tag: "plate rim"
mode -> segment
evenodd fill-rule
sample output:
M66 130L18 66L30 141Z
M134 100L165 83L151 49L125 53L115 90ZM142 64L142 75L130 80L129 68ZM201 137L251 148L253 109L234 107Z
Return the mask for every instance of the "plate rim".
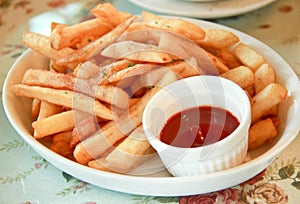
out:
M33 138L30 134L24 134L21 128L15 125L11 114L7 111L11 108L8 102L9 88L11 84L9 83L14 70L24 56L34 51L28 49L14 62L6 77L3 86L3 97L2 97L5 113L10 123L18 133L33 149L50 163L59 169L79 179L100 187L121 192L141 195L158 196L180 196L211 192L237 185L254 176L259 173L271 163L281 151L287 147L296 137L299 131L299 130L295 129L285 146L274 146L264 153L251 161L230 169L201 176L177 177L149 177L139 176L123 175L97 170L87 167L65 158L53 152ZM240 37L246 38L255 44L262 45L269 52L276 55L279 59L278 60L285 65L288 72L298 79L292 68L288 64L284 59L271 48L257 39L247 34L232 28L212 22L187 18L184 18L190 21L196 23L201 26L210 26L231 31L232 31ZM230 181L218 182L222 183L223 187L219 187L222 184L206 185L217 179L236 173L237 172L247 174L247 178L235 177L235 181ZM295 99L297 111L300 115L300 83L298 80L299 87L295 86L295 92L297 99ZM205 191L194 188L189 188L191 184L194 186L201 185L204 179L206 182ZM80 175L81 171L90 175L92 176ZM300 121L299 120L298 125L300 130ZM145 190L145 182L147 182L147 186ZM150 187L155 185L155 189ZM131 183L130 187L127 183ZM267 153L272 153L271 155Z
M151 0L127 0L130 2L142 8L161 13L161 14L172 15L189 17L207 19L213 19L230 17L239 15L247 13L256 10L274 2L278 0L264 0L250 4L246 7L237 9L230 9L221 11L219 10L215 13L209 10L207 11L203 10L200 12L193 11L192 13L190 9L189 12L185 12L185 10L181 9L178 6L178 10L171 10L167 8L160 6L162 5L158 6L155 4L153 6L153 1ZM217 2L197 2L179 1L181 5L185 5L193 3L194 4L214 4ZM164 0L166 1L170 1L170 3L175 0ZM232 0L222 0L225 1L234 1ZM193 9L193 6L189 7Z

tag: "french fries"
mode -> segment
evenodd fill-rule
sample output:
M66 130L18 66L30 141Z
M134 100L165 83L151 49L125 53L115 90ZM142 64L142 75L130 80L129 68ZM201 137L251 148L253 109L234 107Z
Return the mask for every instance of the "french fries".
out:
M19 85L14 85L13 90L16 95L23 96L31 98L36 98L55 104L70 108L78 109L79 110L93 114L95 114L100 117L105 119L112 120L116 117L106 106L102 104L97 100L95 100L91 97L84 95L84 94L66 90L60 90L42 87L36 86L29 86L21 84Z
M23 36L23 41L25 45L44 56L50 60L49 69L28 69L25 73L21 83L12 86L12 91L17 95L33 99L31 112L33 120L32 125L34 139L41 140L50 138L51 142L49 148L58 154L95 169L117 173L126 174L153 157L156 153L147 140L141 127L143 111L147 103L155 93L168 84L180 79L192 76L207 74L212 74L229 79L239 85L248 95L251 104L252 122L249 131L249 151L258 148L275 140L277 136L277 127L280 123L278 116L278 106L286 97L287 91L283 86L276 82L276 74L274 69L256 49L240 41L239 37L229 31L214 29L204 29L183 19L167 18L161 17L149 12L142 12L141 18L136 22L137 17L114 8L112 4L104 3L96 6L91 11L95 18L72 25L66 25L55 22L51 25L52 31L50 37L26 31ZM171 47L169 43L174 43L178 39L178 46ZM185 37L179 39L174 35ZM191 45L198 49L191 49Z

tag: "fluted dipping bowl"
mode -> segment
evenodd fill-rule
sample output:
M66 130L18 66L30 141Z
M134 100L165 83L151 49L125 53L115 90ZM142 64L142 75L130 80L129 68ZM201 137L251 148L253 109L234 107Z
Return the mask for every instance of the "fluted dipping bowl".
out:
M248 144L248 131L251 121L251 112L249 99L244 90L232 81L216 76L196 76L179 80L165 87L152 97L145 108L143 115L143 127L149 141L152 146L158 153L162 161L170 173L175 176L188 176L201 175L231 168L240 164L245 160L247 154ZM239 120L239 125L230 135L223 139L212 144L206 145L199 147L186 148L169 145L161 141L160 136L161 131L168 119L177 113L190 108L201 106L207 106L218 107L228 111Z

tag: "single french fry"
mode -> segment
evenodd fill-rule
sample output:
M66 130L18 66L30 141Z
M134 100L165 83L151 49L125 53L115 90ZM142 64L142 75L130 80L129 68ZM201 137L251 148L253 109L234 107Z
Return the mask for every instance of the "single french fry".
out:
M250 68L254 71L256 71L257 68L266 62L263 56L259 53L253 48L248 45L247 45L243 43L239 43L235 48L233 52L235 55L243 64L244 65Z
M99 79L99 85L104 85L109 83L108 78L119 71L120 71L126 68L132 66L130 65L135 64L135 62L124 59L122 59L112 62L112 63L105 66L101 68L97 74L97 75Z
M157 29L159 29L167 31L176 33L186 37L196 42L203 39L205 36L205 31L200 27L188 21L181 19L158 18L153 14L149 14L145 11L142 12L142 17L146 20L145 24L146 24L152 28ZM153 20L150 20L150 15L153 16ZM145 16L148 15L148 17Z
M270 118L263 120L256 123L252 126L251 126L249 130L248 143L248 149L251 150L252 150L261 146L269 143L272 142L277 135L277 131L275 126Z
M71 138L71 131L68 131L64 132L58 133L53 136L53 141L50 147L51 150L65 157L73 160L73 155L72 157L73 150L68 144Z
M59 52L51 47L49 37L37 33L29 32L24 32L23 37L23 43L28 47L38 52L44 56L51 59L56 59L60 57L61 56Z
M281 85L277 83L271 83L253 97L253 104L251 110L252 124L259 120L262 116L266 113L274 106L278 104L285 99L285 98L287 94L287 90Z
M92 41L109 32L114 26L111 25L105 21L100 20L100 19L95 18L93 19L88 20L75 24L69 26L61 24L60 25L56 25L50 36L51 47L57 50L59 50L66 47L71 47L75 48L82 47L86 45ZM80 46L76 45L80 43Z
M76 77L79 78L84 79L88 79L96 77L98 72L99 72L100 67L94 63L90 61L89 61L82 63L78 64L78 65L74 70L72 74Z
M72 137L71 137L69 145L73 148L79 143L85 139L93 133L96 132L99 127L98 126L97 122L95 121L95 117L91 115L85 118L80 121L75 123L75 126L72 132Z
M231 69L238 67L242 65L240 61L236 58L232 52L226 49L218 49L220 50L215 50L215 53L214 54L221 59L224 64Z
M221 74L220 76L228 79L236 83L242 88L244 89L254 84L255 79L253 71L247 67L243 66L238 66L240 67L235 68Z
M40 110L41 101L35 98L34 98L32 102L31 114L33 119L37 119L39 114Z
M167 67L164 67L160 68L154 69L144 74L139 76L129 87L131 91L134 95L135 97L139 97L143 95L145 91L149 90L147 89L152 89L159 81L164 74L169 71Z
M193 76L202 75L205 73L201 72L199 71L201 70L194 68L194 65L187 61L176 61L171 63L170 63L166 65L166 68L168 68L175 72L176 74L182 78L185 78Z
M28 69L25 73L22 80L22 84L34 86L39 86L52 88L73 90L74 84L74 79L72 75L45 70L39 69Z
M32 127L33 127L36 133L35 138L37 139L57 133L68 131L72 130L74 128L73 111L74 110L71 110L53 115L43 119L41 119L32 123Z
M168 63L173 61L177 59L176 57L167 53L159 51L141 51L137 52L131 53L123 57L123 58L128 60L145 62L156 63Z
M251 95L251 100L252 98L255 94L255 90L254 85L250 86L249 86L245 88L245 90L250 97Z
M161 63L165 63L170 62L178 58L162 50L158 47L153 45L131 41L119 41L121 42L117 42L110 45L101 52L101 55L112 58L121 59L126 59L130 61L146 62Z
M277 117L278 115L278 105L276 105L272 107L262 116L262 118L267 117Z
M259 92L267 86L268 84L273 83L276 81L276 75L275 71L273 67L266 63L262 65L255 71L255 92L257 93Z
M216 29L205 29L205 38L196 42L201 46L206 48L221 49L227 48L239 42L239 37L235 35L235 34L231 32L226 30Z
M99 170L113 173L118 173L108 168L103 166L98 160L92 160L88 162L87 166L91 167L91 168Z
M136 64L129 67L117 72L109 77L108 80L109 82L113 82L120 81L127 78L135 76L142 75L149 71L153 69L158 66L151 64Z
M41 119L46 118L50 116L54 115L61 112L63 108L60 106L55 104L49 103L45 101L41 101L40 111L39 113L38 120Z
M134 129L141 124L142 120L142 114L145 107L147 103L154 94L158 91L164 86L168 84L177 80L177 76L173 72L169 71L163 76L158 85L154 87L144 94L142 98L129 108L129 112L121 115L117 121L111 121L94 134L83 141L76 146L74 152L74 156L78 163L87 165L89 161L99 157L105 152L109 149L117 142L122 139Z
M99 4L91 10L91 12L96 18L107 21L108 22L114 26L116 26L123 22L128 18L132 16L132 15L128 13L120 12L110 3L101 3L103 4Z
M52 48L50 42L50 38L41 34L36 33L32 32L24 32L23 37L23 43L28 47L32 49L41 54L47 58L54 60L56 60L67 54L71 54L74 50L67 48L69 49L64 49L59 51Z
M62 112L62 107L58 105L46 102L47 101L41 101L39 114L36 121L38 121L51 116L56 114ZM39 136L35 130L33 134L34 138L39 137Z
M88 59L93 53L97 48L97 50L101 50L109 45L117 39L129 26L136 18L136 16L133 16L125 21L124 23L120 24L111 31L102 36L94 41L88 44L81 49L76 51L75 53L66 56L60 57L62 58L57 59L56 63L59 64L67 64L73 62L78 62L76 63L82 62Z
M209 56L211 60L214 64L219 74L221 74L228 71L229 69L223 62L221 59L214 55L209 52L206 51L207 55Z
M13 92L17 95L32 98L36 98L55 104L83 111L89 113L94 114L101 118L112 120L118 118L109 109L98 101L93 98L80 93L75 92L67 90L60 90L42 87L36 86L30 86L19 84L12 86Z
M98 161L104 166L116 172L122 173L126 173L132 170L144 162L150 159L154 155L155 151L150 144L147 139L141 126L139 126L127 137L116 147L103 159Z

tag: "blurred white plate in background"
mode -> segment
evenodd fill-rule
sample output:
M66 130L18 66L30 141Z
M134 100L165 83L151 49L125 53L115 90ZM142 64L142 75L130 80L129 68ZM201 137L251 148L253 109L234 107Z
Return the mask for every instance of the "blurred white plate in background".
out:
M216 1L216 0L208 2L195 2L200 0L128 0L131 2L145 9L146 9L164 14L192 17L198 18L209 19L234 16L249 12L263 7L277 0L220 0ZM192 3L191 1L196 1Z

